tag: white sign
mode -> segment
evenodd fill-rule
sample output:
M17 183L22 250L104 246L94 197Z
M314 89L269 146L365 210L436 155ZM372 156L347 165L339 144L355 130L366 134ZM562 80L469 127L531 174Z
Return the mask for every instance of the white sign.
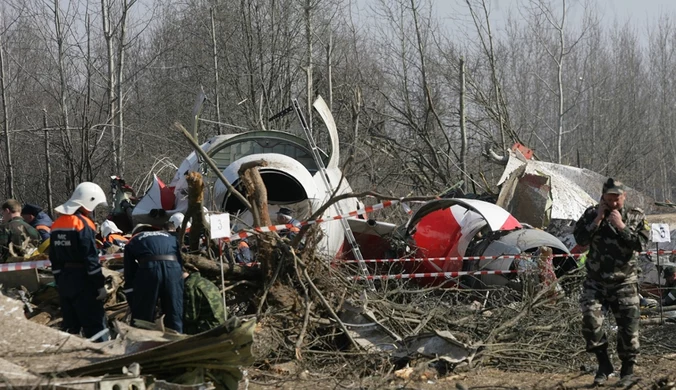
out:
M666 242L670 242L670 229L668 224L664 223L652 223L651 226L651 240L653 243Z
M210 233L211 239L214 239L228 237L230 236L230 228L229 213L223 213L221 214L213 214L209 215L210 225Z

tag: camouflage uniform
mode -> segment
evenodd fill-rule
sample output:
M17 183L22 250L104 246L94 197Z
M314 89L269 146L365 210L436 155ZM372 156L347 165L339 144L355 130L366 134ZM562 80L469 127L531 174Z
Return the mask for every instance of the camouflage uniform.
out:
M184 298L184 309L183 328L185 334L197 334L211 329L225 322L225 311L223 305L222 297L218 288L215 284L201 276L199 272L194 272L185 279Z
M604 218L597 228L593 222L597 215L598 205L587 209L575 226L574 235L578 244L590 246L585 264L587 275L580 300L583 314L583 327L582 332L586 342L587 351L596 353L606 351L608 342L602 327L605 309L610 309L614 314L618 328L618 355L623 362L634 362L639 352L639 335L638 330L640 318L636 251L642 251L648 241L649 231L643 211L637 208L629 209L625 207L619 211L626 226L624 230L619 231Z
M26 255L22 248L25 248L26 244L24 244L27 240L30 248L37 248L40 243L41 237L38 231L27 223L20 217L15 217L0 227L0 263L5 263L10 255L9 244L12 243L14 254L18 256L22 256Z

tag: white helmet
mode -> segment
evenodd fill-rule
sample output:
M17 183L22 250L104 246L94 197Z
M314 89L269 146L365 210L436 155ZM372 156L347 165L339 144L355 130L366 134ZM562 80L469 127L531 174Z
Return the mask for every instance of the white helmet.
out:
M185 217L183 213L179 212L173 214L170 218L168 222L173 224L174 228L179 229L182 227L182 224ZM186 226L186 230L190 228L191 224L189 220Z
M101 234L103 238L107 237L109 234L116 233L123 233L117 226L114 222L109 220L105 220L101 225Z
M81 207L88 211L92 211L99 205L107 206L106 195L99 185L91 182L82 182L75 189L69 200L63 204L55 208L55 211L61 214L72 215Z

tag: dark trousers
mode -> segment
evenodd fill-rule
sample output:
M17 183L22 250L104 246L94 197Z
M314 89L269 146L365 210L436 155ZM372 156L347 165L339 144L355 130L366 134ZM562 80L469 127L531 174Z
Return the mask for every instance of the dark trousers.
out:
M605 316L604 307L610 310L615 317L617 325L617 347L618 355L622 361L634 362L639 352L639 325L640 315L638 287L636 283L622 284L606 284L586 278L583 284L583 289L580 301L583 316L582 333L585 339L587 351L595 353L607 350L608 343L606 333L602 327Z
M184 285L181 265L176 261L159 260L155 261L140 262L134 281L134 288L131 306L132 318L152 322L155 318L156 306L159 298L161 311L165 315L164 320L165 327L183 333L183 295Z
M60 292L60 302L63 319L61 329L69 334L79 334L81 330L86 338L90 338L106 328L106 319L102 301L96 301L97 291L90 289L83 289L74 294L66 295ZM99 342L108 340L110 336L106 335L94 341Z

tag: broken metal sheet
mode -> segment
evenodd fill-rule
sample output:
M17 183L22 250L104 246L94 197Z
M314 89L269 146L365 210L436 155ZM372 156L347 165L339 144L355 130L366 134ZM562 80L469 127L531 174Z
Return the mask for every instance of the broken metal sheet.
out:
M339 153L339 138L337 128L333 117L329 108L321 96L318 96L316 100L314 101L313 106L324 122L327 128L329 134L331 147L329 162L326 166L327 169L335 169L339 167L340 156Z
M122 356L70 369L63 374L71 376L94 375L103 375L120 371L124 367L134 363L140 364L144 374L155 375L159 377L175 376L185 369L203 368L207 367L220 373L219 380L226 381L226 388L236 388L238 381L243 377L238 367L250 365L254 361L251 350L256 321L241 322L237 317L233 317L225 323L211 330L137 353Z
M550 176L523 173L525 165L515 172L515 175L507 181L500 193L497 203L505 208L520 221L530 224L532 226L540 228L547 226L551 220L552 206L551 180ZM512 199L508 203L504 199Z
M517 221L510 221L511 215L503 208L487 202L471 199L451 198L453 199L443 199L431 201L422 206L411 218L407 224L408 234L420 220L427 215L433 212L449 208L454 205L459 205L480 215L488 224L493 231L509 228L504 225L509 223L515 225L511 228L521 227ZM460 221L466 218L463 215L456 217L454 212L454 218Z
M367 315L364 314L364 309L346 302L340 315L340 319L346 326L351 337L366 351L373 351L390 352L395 350L395 342L401 338L384 327L383 321L377 321L372 312Z
M106 344L97 344L76 336L29 321L25 317L23 309L23 303L0 294L0 356L14 364L25 367L30 367L32 372L60 372L79 364L89 364L92 360L101 359L112 356L116 353L108 349Z
M523 229L510 232L489 243L480 255L490 258L478 261L476 269L481 270L504 270L513 269L512 264L516 260L511 258L492 258L504 255L518 255L524 253L532 253L537 251L537 248L544 247L554 248L555 253L570 254L568 248L556 237L544 231L537 229ZM486 285L508 285L509 279L502 275L482 275L477 277ZM536 268L535 262L530 260L520 260L518 263L519 268L524 269Z
M409 337L398 343L399 349L395 352L394 356L400 358L421 356L432 359L437 358L448 362L454 364L465 362L471 363L477 351L475 347L470 346L459 341L455 338L451 332L437 330L433 333L427 333Z
M508 210L512 210L515 195L519 192L516 188L529 183L527 179L526 183L519 182L525 175L538 176L545 178L549 178L551 191L551 212L549 219L558 219L577 220L583 213L586 208L597 203L602 191L602 186L608 177L589 170L555 163L527 160L515 153L510 151L510 158L498 185L502 186L498 204ZM654 209L653 205L654 200L638 191L627 187L627 193L628 203L636 207L640 207L648 212ZM529 215L513 215L520 221L533 224L529 220ZM547 199L542 199L539 203L546 203ZM532 188L530 192L538 192ZM534 226L538 226L536 218ZM541 196L547 196L545 191ZM538 211L543 211L541 206Z
M175 341L189 337L190 336L169 332L164 332L160 330L150 330L137 328L120 321L114 321L113 325L116 332L119 336L113 343L119 343L125 354L133 354Z
M42 378L31 373L25 368L10 362L0 357L0 380L5 383L11 384L13 386L32 386Z
M160 226L165 223L168 219L176 210L174 210L175 196L173 189L167 186L154 174L154 179L150 187L133 209L132 216L134 224L147 223ZM163 214L155 216L153 210L165 210Z

